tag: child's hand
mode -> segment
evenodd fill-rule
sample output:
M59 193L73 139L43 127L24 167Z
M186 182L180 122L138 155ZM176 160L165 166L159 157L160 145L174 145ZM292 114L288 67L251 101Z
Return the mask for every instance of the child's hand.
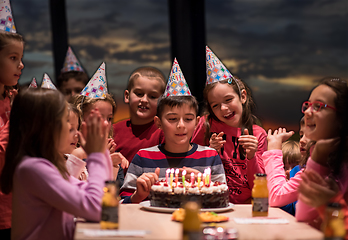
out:
M272 134L272 130L270 129L268 130L268 134L267 138L268 142L268 150L272 150L277 149L281 150L282 148L282 143L286 141L288 139L294 134L294 131L290 131L288 132L287 133L286 128L279 128L279 129L274 131L273 136Z
M119 152L115 152L110 155L112 160L113 164L114 167L118 167L119 165L120 164L123 169L127 169L129 166L129 161Z
M336 151L338 147L339 143L339 138L333 138L331 139L326 139L318 140L314 146L313 149L311 156L312 160L313 160L318 163L325 166L327 165L328 157L330 153Z
M155 173L152 172L144 173L139 177L138 178L136 182L136 190L132 196L131 197L131 202L134 203L139 203L143 200L149 195L151 187L158 179L160 171L160 168L156 168Z
M222 139L224 134L225 133L221 132L217 135L216 133L213 133L209 141L209 143L210 147L215 149L219 154L221 150L221 149L226 141Z
M252 135L249 135L248 129L244 129L244 135L241 135L238 139L239 143L246 151L246 155L249 160L253 158L254 157L258 147L258 141L256 137Z
M116 143L115 143L113 138L108 138L108 145L107 149L108 148L110 152L110 154L115 153L116 147Z
M100 114L98 109L94 109L85 120L82 124L81 127L83 137L80 139L81 145L85 151L87 155L88 155L94 152L100 152L104 153L107 147L107 143L108 139L107 140L108 132L108 122L103 120L102 116Z
M299 193L299 199L306 204L314 207L318 207L328 203L330 199L336 195L339 189L338 186L334 180L330 178L323 179L318 173L312 170L305 170L301 175L302 180L298 189Z

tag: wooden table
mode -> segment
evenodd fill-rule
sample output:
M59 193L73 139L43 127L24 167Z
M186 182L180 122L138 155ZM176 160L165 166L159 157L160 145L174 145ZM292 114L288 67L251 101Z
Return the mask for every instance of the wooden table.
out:
M92 223L78 222L75 233L75 240L92 239L157 239L168 240L166 239L178 240L182 238L182 224L171 220L171 213L161 213L144 210L139 204L121 204L119 210L120 217L119 222L119 230L146 230L150 232L141 238L137 237L119 238L121 237L86 237L83 233L78 230L83 229L99 229L99 223ZM323 239L323 234L319 231L311 227L304 223L297 222L295 218L291 215L278 208L269 208L269 217L283 218L288 220L290 224L237 224L232 218L246 218L251 217L251 205L247 204L245 205L235 205L232 211L222 213L218 213L228 216L230 220L226 222L217 225L228 228L237 228L239 235L239 240L256 239L264 240L281 239L310 239L314 240Z

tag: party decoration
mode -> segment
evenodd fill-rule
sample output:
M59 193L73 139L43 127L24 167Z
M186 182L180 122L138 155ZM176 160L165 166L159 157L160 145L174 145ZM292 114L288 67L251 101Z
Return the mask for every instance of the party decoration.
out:
M42 81L41 88L44 88L57 90L57 89L53 83L52 82L50 78L47 73L45 73Z
M1 0L0 3L0 30L7 31L7 32L16 33L16 30L10 4L9 0Z
M191 96L191 93L180 67L178 63L176 58L175 57L172 67L164 95L164 96L168 97L169 96Z
M29 88L37 88L37 84L36 79L34 76L29 86Z
M105 98L107 93L108 93L106 80L105 71L105 63L103 62L90 80L80 94L91 98L100 98L104 99Z
M84 70L77 59L70 46L69 45L67 52L63 68L61 70L62 73L71 71L75 71L84 72Z

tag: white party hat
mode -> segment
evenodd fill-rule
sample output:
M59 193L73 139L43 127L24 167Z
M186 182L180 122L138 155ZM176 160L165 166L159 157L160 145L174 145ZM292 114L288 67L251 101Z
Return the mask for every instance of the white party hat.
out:
M84 70L81 65L77 59L70 46L69 45L67 52L63 68L62 67L61 72L66 72L73 71L84 72Z
M37 84L36 79L34 76L29 86L29 88L37 88Z
M9 0L1 0L0 3L0 30L6 31L9 32L16 33L16 30L13 18L10 4Z
M53 83L52 82L50 78L47 73L45 73L42 81L41 88L44 88L57 90L57 89Z
M219 81L225 80L227 79L234 78L233 76L227 69L224 65L209 48L210 47L206 46L206 73L207 77L206 81L206 85L209 84Z
M80 94L91 98L105 98L107 93L108 93L105 72L105 63L103 62L90 80Z

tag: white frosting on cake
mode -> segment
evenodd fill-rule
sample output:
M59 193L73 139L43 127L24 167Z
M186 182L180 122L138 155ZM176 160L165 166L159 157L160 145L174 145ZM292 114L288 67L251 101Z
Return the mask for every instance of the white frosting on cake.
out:
M183 187L175 187L174 189L174 193L177 194L184 194L185 190Z
M164 192L164 187L161 183L160 185L152 185L151 188L153 191L162 192Z
M194 186L196 187L189 187L188 189L188 193L193 194L199 195L200 193L200 192L198 188L199 187Z

